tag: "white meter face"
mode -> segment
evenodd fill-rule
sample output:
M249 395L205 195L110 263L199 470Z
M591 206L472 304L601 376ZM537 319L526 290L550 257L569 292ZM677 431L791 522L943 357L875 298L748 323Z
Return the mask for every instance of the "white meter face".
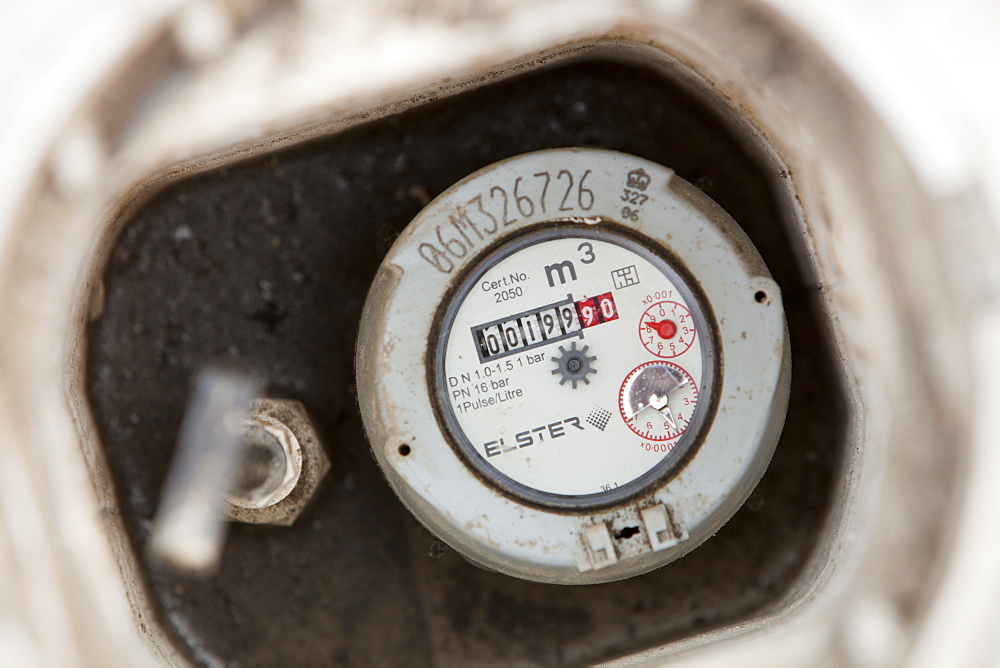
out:
M539 504L564 507L601 505L625 498L668 476L696 446L710 408L715 362L712 327L696 291L677 266L628 235L600 226L555 223L509 241L482 259L459 285L443 314L437 343L435 379L441 411L458 448L474 468L511 494Z

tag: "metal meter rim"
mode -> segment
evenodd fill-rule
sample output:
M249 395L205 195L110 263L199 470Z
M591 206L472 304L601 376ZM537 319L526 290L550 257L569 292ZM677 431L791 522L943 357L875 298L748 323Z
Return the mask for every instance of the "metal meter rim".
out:
M583 512L620 505L639 496L648 489L660 486L679 473L700 448L718 405L717 379L722 373L723 361L717 351L717 328L710 304L682 260L663 248L654 248L655 241L611 219L601 216L597 222L568 218L554 218L542 221L499 240L479 253L452 282L452 287L441 300L428 340L427 355L427 383L443 433L459 458L487 482L514 499L540 508L568 512ZM445 351L455 314L474 285L494 264L528 246L554 238L581 238L598 240L618 245L644 257L667 275L689 303L696 305L692 315L706 344L702 349L703 371L700 391L705 391L705 400L699 402L690 423L696 426L682 434L676 455L667 457L641 476L611 491L582 495L566 495L540 491L514 480L484 461L462 432L446 395L447 388L441 381L444 375Z
M481 169L447 189L414 218L387 254L373 283L362 315L356 359L358 395L364 425L376 460L396 494L421 523L469 559L491 569L528 580L566 584L593 584L639 575L686 554L713 535L740 507L764 473L781 431L788 398L790 354L780 290L745 233L716 203L664 166L636 156L602 149L562 148L522 154ZM701 447L680 472L659 486L616 507L571 513L558 509L537 507L503 493L477 476L448 443L427 381L428 340L443 297L483 250L551 218L543 215L525 216L508 226L485 226L488 237L443 259L427 249L441 240L453 240L448 214L486 204L490 187L513 189L516 177L546 171L593 169L588 182L597 199L591 209L579 212L579 223L617 217L625 172L640 168L655 176L647 191L652 196L644 214L622 224L683 259L712 308L718 329L716 355L725 360L725 370L716 380L719 404ZM683 534L677 541L653 547L641 513L648 508L667 508ZM628 541L609 538L612 560L598 564L584 537L590 532L618 530L624 522L646 528Z

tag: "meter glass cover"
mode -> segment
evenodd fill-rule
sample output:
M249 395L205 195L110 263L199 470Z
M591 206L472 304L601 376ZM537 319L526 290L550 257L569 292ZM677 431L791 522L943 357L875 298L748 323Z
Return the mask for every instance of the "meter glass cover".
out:
M552 226L514 238L487 256L462 281L443 314L434 369L440 409L459 450L476 470L510 493L535 503L565 507L602 505L630 496L664 477L697 441L706 417L714 371L713 334L693 289L665 259L631 238L606 229L567 224Z

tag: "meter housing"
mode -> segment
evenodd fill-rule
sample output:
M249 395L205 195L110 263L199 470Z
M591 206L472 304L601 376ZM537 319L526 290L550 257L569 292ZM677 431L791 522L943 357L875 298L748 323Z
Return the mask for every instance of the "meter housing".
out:
M608 150L567 148L520 155L485 168L453 186L428 205L402 233L382 263L367 300L358 336L357 371L359 405L375 458L404 504L434 533L479 565L528 580L568 584L605 582L635 576L679 558L713 535L745 501L767 466L781 430L788 401L789 350L780 290L745 234L717 204L661 164ZM606 253L617 254L605 267L595 260ZM638 285L624 277L630 267L640 276ZM673 308L674 320L657 314Z

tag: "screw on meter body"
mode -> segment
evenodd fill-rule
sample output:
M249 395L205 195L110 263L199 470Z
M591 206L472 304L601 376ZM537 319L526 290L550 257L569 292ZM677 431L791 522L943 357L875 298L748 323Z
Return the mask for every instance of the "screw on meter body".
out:
M369 292L358 338L357 372L359 404L375 458L401 500L429 529L475 563L520 578L563 584L599 583L637 575L679 558L713 535L749 495L767 465L781 429L789 386L788 346L780 291L747 237L719 206L664 167L631 155L596 149L555 149L521 155L487 167L447 189L415 218L390 249Z
M436 382L441 411L458 448L474 468L505 491L532 502L571 509L620 501L667 472L697 440L698 426L708 412L698 396L707 396L714 372L710 326L691 285L669 261L613 225L557 222L516 237L483 257L465 277L443 314L437 349ZM626 416L619 408L619 392L636 367L651 360L646 341L634 335L649 315L650 304L661 304L663 296L676 301L671 315L684 327L684 350L677 350L673 360L691 384L682 393L680 417L656 409ZM665 433L678 442L664 447ZM649 424L645 432L634 425ZM612 419L596 418L611 413Z

